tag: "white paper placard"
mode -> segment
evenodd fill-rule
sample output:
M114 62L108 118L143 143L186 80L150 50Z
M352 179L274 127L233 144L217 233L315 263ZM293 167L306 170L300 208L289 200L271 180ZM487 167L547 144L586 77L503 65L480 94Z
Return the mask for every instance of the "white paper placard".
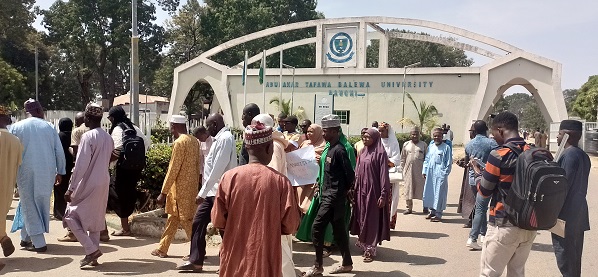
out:
M319 167L316 161L315 150L313 146L309 146L287 153L286 152L287 164L287 174L290 181L293 186L300 186L305 185L317 183L316 182L319 170Z

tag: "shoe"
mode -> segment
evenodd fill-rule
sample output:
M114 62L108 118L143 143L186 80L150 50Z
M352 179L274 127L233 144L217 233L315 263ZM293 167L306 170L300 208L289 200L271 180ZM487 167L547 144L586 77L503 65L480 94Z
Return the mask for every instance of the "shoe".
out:
M176 267L176 270L183 271L190 271L195 272L197 273L202 272L202 267L200 266L195 265L189 262L188 262Z
M31 241L25 241L21 240L20 242L20 246L24 248L30 246L32 246L33 245Z
M440 218L436 216L432 216L430 220L432 221L430 222L441 222L441 218Z
M1 239L0 240L0 244L2 248L4 257L7 257L14 253L15 249L15 248L11 240L8 236L6 236Z
M423 210L423 214L429 214L429 209L428 208L424 208Z
M30 246L25 247L25 250L39 253L42 253L47 251L47 246L39 247L41 248L36 248L36 247L32 245Z
M100 235L100 241L103 242L108 242L110 239L110 237L107 232L102 232Z
M466 245L466 246L472 250L481 250L482 248L478 243L471 238L468 238Z
M431 218L435 217L435 215L430 213L424 218L427 219L433 219Z
M81 261L80 259L80 268L81 268L87 265L92 265L94 266L99 264L96 260L104 254L99 250L98 250L93 253L85 256Z
M56 239L60 242L76 242L78 241L76 237L70 232L68 232L64 237Z
M413 213L411 209L407 209L409 210L406 210L402 213L405 215L412 214Z

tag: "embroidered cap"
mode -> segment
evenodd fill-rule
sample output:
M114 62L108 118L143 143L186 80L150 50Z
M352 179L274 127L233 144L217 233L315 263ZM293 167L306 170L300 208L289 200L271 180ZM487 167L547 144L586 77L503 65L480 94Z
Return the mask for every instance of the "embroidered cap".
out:
M321 125L323 129L330 128L339 127L341 126L340 117L337 115L331 114L323 117L321 121L322 124Z
M272 127L264 125L263 123L257 122L258 123L247 126L244 131L244 140L246 145L257 145L266 143L272 141Z
M274 125L274 121L270 115L268 114L257 114L252 120L251 124L255 125L256 124L261 123L268 127L273 127Z
M102 117L103 115L103 108L99 105L95 103L90 103L86 106L85 111L85 115L89 116L98 117Z
M582 122L575 120L563 120L560 124L559 130L581 131L583 130L583 126Z

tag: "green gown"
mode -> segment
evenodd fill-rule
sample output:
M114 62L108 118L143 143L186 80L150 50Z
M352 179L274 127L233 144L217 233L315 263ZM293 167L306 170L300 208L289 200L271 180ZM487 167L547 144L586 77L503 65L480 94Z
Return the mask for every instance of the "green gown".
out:
M311 237L313 223L317 215L320 203L320 193L319 193L313 197L313 198L309 208L302 220L296 236L298 240L306 242L312 242L312 235ZM344 134L341 134L339 141L345 148L352 166L355 170L356 162L355 150L348 141ZM334 240L331 223L326 227L324 242L326 246L334 245ZM320 162L320 169L318 179L320 192L322 190L325 159L322 158ZM346 209L345 222L347 230L347 236L350 236L348 231L351 214L351 209L349 201L346 201ZM327 157L327 155L330 143L327 143L321 157Z

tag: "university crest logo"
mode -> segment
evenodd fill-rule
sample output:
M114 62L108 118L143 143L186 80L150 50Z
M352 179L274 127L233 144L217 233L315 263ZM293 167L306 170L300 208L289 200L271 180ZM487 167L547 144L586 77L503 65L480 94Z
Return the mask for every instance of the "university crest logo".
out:
M329 51L326 55L328 59L332 62L337 63L345 63L353 59L355 53L353 50L353 41L351 37L347 33L343 32L339 32L332 36L329 43Z

